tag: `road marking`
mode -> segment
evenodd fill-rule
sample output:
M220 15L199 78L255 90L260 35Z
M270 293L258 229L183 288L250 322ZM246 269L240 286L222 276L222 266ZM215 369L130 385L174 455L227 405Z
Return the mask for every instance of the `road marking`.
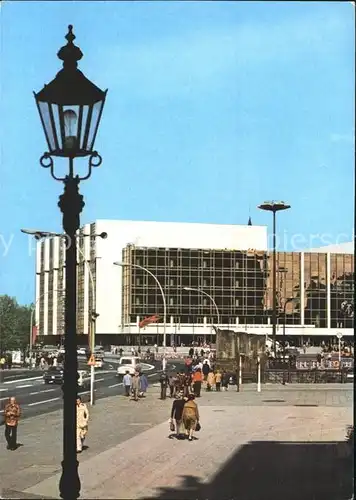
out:
M128 425L133 426L151 426L151 423L131 423Z
M9 400L9 397L4 397L6 398L0 398L0 401Z
M99 379L95 379L95 382L97 382L105 380L106 379L103 378Z
M43 404L58 400L61 398L57 397L55 398L54 398L47 400L31 403L26 406L33 406L41 404Z
M52 392L56 390L57 389L47 389L47 390L32 392L33 393L29 393L29 395L35 395L45 393Z
M152 374L147 375L147 377L152 377L158 374L154 373Z
M38 380L44 378L41 376L39 377L35 377L20 379L9 381L5 381L4 384L11 384L15 383L24 382L35 380Z
M23 385L15 387L15 389L20 389L30 387L32 387L32 384L26 384L28 385Z
M0 392L4 392L8 391L8 389L0 389Z
M124 384L120 383L118 383L108 386L108 388L113 388L114 387L121 386Z

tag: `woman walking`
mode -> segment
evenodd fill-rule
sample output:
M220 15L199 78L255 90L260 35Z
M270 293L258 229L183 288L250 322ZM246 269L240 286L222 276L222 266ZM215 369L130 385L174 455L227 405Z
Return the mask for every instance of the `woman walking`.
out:
M215 384L215 376L213 372L214 371L210 371L207 376L207 391L211 391L213 387Z
M218 369L215 375L215 379L216 391L219 392L221 392L220 391L222 376L219 370Z
M172 405L170 421L172 431L174 426L175 434L177 439L181 439L182 435L182 418L184 406L186 401L183 397L183 393L176 393L175 399Z
M202 373L200 368L199 368L194 372L193 377L193 390L196 397L200 397L201 389L203 378Z
M182 418L184 426L186 431L186 435L188 435L188 440L191 441L193 440L193 434L196 429L196 427L199 422L199 413L197 405L195 401L194 402L195 397L193 394L189 394L186 402L184 405Z
M77 398L77 453L81 453L83 449L84 440L85 440L88 430L89 412L86 404L82 402L81 398L79 395Z
M140 397L145 397L148 387L148 380L144 373L141 373L140 376L140 394L139 392Z

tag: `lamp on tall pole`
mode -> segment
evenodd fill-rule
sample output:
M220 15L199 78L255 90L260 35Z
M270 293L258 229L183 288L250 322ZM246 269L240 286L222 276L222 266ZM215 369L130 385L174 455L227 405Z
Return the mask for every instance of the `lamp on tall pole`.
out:
M273 278L272 289L273 289L272 294L273 294L272 301L272 334L273 350L276 355L276 335L277 313L277 301L276 278L277 274L276 265L276 212L286 210L291 206L282 201L265 201L264 203L258 206L258 208L265 211L269 211L273 213L273 273L272 280Z
M166 329L167 315L166 298L161 284L157 277L148 269L140 265L129 262L116 261L116 262L112 263L117 266L125 267L126 266L133 267L141 269L149 274L155 281L160 290L162 296L164 313L163 314L163 348L164 350L162 362L162 368L165 372L167 363L166 356Z
M83 260L87 268L90 280L92 292L92 305L90 315L90 322L88 340L88 346L90 350L90 354L93 355L95 348L96 321L99 315L96 311L96 289L92 272L89 264L80 246L78 244L77 249ZM31 235L37 240L53 237L66 238L66 234L34 229L21 229L21 232ZM90 403L93 407L95 403L95 394L94 390L95 380L95 365L91 363L90 390ZM105 231L100 233L92 234L83 234L80 236L106 239L108 235ZM80 237L78 233L77 237Z
M286 310L287 304L300 299L296 297L290 297L285 300L283 308L283 380L282 384L285 385L286 381L285 380L285 366L286 346L285 334L286 330Z
M40 91L34 95L48 146L48 152L44 153L40 160L41 167L48 168L53 178L64 183L64 193L60 196L58 205L63 215L63 227L67 242L65 257L66 272L65 283L66 294L65 299L65 345L63 399L63 451L62 472L59 484L59 490L61 499L76 500L80 495L80 483L76 447L76 409L77 387L77 275L76 271L77 257L76 233L80 226L80 214L84 206L83 197L79 192L79 182L90 177L93 167L98 167L102 161L101 157L93 148L105 101L107 91L103 91L86 78L78 68L78 62L83 56L81 50L74 43L73 25L68 25L67 44L60 49L56 56L63 61L63 68L57 74L55 78ZM69 166L67 175L63 177L56 175L53 157L68 158ZM88 169L86 175L81 177L74 172L74 159L79 157L88 157Z
M216 310L217 316L217 320L218 324L217 326L219 329L220 321L220 315L218 307L216 303L216 302L212 296L203 290L199 288L185 287L182 288L186 291L193 291L198 292L206 296L210 299L214 306Z

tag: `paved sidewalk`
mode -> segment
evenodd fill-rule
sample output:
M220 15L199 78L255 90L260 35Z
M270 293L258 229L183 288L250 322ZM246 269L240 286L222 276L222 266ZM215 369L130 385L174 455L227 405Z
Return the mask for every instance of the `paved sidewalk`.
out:
M156 389L152 387L146 400L135 403L120 397L115 397L100 401L92 410L88 443L89 449L80 456L81 498L184 499L230 500L236 498L243 500L295 499L312 500L326 499L345 500L350 499L351 475L350 464L345 465L340 453L342 445L334 443L344 441L346 426L353 422L352 388L336 389L329 386L329 390L292 390L237 393L233 390L226 393L205 393L199 401L202 429L193 443L169 439L168 418L172 400L160 401ZM24 421L19 431L25 445L12 455L4 453L0 456L0 480L5 498L58 498L59 465L61 458L61 435L62 431L61 412L54 413ZM105 417L106 431L102 433L102 422Z

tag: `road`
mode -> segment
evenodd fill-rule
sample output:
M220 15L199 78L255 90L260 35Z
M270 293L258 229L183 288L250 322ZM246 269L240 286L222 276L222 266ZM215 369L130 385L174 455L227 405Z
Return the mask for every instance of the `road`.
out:
M0 383L0 415L2 415L4 410L4 405L10 396L15 396L21 407L22 411L22 418L28 418L53 411L62 407L63 395L60 385L46 385L43 381L43 373L28 371L23 373L14 375L10 380L7 376L4 381ZM95 398L99 399L123 394L123 389L122 384L116 375L116 362L111 360L103 364L103 369L96 369L95 380ZM151 369L146 372L150 384L159 382L160 363L153 363ZM87 389L79 392L84 401L89 401L89 397L90 391ZM178 369L178 365L171 365L171 369ZM0 418L0 423L3 424L3 418ZM78 368L83 369L84 365Z

